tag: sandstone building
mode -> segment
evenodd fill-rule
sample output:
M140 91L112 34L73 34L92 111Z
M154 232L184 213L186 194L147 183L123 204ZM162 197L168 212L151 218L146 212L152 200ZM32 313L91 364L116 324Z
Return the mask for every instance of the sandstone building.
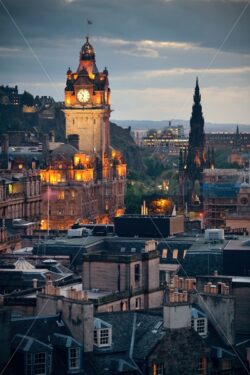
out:
M120 153L110 148L110 124L109 119L111 111L110 100L110 92L107 68L102 72L98 71L95 61L95 52L87 36L86 42L81 49L79 65L76 72L72 72L69 67L67 74L67 79L65 91L65 105L64 110L66 122L66 135L68 144L59 146L51 155L47 152L48 148L48 140L44 139L44 158L48 166L40 172L44 190L42 229L68 229L75 221L86 222L108 222L111 218L124 212L124 192L126 172L126 166Z

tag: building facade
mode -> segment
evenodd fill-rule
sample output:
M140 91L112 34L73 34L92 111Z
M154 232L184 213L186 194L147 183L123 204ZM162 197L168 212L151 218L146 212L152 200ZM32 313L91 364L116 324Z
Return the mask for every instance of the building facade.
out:
M40 219L42 195L41 194L41 183L39 174L37 172L23 173L16 174L11 171L1 171L3 172L0 177L0 219L23 219L31 221L36 221Z
M106 68L102 72L98 71L95 61L95 52L87 36L86 41L81 50L79 65L76 72L72 72L69 67L67 74L67 79L65 91L65 105L63 110L66 122L66 135L68 144L60 146L50 154L46 152L48 141L44 139L44 155L47 165L41 172L44 196L43 202L42 229L68 229L74 222L85 222L104 223L109 222L111 218L124 212L124 193L126 174L126 165L120 152L110 148L110 124L109 119L111 111L110 100L110 91L108 79L108 72Z
M247 171L232 169L215 169L213 170L205 169L203 174L204 184L203 188L204 202L204 226L207 228L224 228L229 227L232 229L246 229L246 232L250 230L249 218L250 216L250 194L249 175Z

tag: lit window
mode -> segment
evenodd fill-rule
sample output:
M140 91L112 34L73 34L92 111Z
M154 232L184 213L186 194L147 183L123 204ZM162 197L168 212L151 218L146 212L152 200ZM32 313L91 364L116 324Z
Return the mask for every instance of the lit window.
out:
M134 278L135 282L139 282L140 280L140 264L136 264L134 268Z
M168 250L167 249L163 249L162 254L162 258L165 258L163 259L167 258Z
M199 375L206 375L207 373L207 361L205 357L199 359L198 372Z
M46 373L46 354L44 353L35 353L34 364L34 375L45 375Z
M8 193L11 194L13 193L13 188L12 184L9 184L8 187Z
M78 347L74 348L70 348L69 351L69 369L79 369L80 367L80 348Z
M75 199L76 195L76 193L73 189L71 192L71 198L74 199Z
M160 363L158 364L153 364L153 375L164 375L164 364Z
M187 250L184 250L183 253L183 259L185 259L187 252Z
M64 200L65 196L65 195L64 191L59 191L58 194L58 199L63 200Z
M173 259L177 259L178 257L178 249L174 249L173 252Z

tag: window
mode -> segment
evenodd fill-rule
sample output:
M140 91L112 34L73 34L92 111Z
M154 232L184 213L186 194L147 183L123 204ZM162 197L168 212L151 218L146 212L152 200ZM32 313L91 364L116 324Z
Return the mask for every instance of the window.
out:
M109 328L98 328L100 329L95 328L94 331L94 344L98 346L99 347L106 347L111 346L111 340L112 330Z
M94 318L94 344L98 347L107 347L111 346L112 342L112 325L98 318Z
M174 249L173 252L173 259L177 259L178 257L178 249Z
M185 259L187 252L187 250L184 250L183 253L183 259Z
M192 328L200 335L203 336L207 335L207 318L203 317L205 318L198 318L192 319L191 324Z
M101 329L100 332L100 345L107 345L109 342L109 329Z
M199 359L198 372L199 375L206 375L207 373L206 369L207 367L207 361L205 357Z
M162 252L162 258L166 259L167 258L168 250L169 249L163 249Z
M201 318L199 319L197 319L197 333L200 333L201 334L205 332L205 319Z
M80 368L80 348L78 347L74 348L70 348L69 351L69 369L76 369Z
M164 364L160 363L156 364L157 363L153 364L153 375L164 375Z
M33 371L32 366L32 354L28 353L27 352L26 359L26 375L32 375L33 372L32 369Z
M59 191L58 194L58 199L63 200L64 200L65 196L64 191Z
M222 370L231 370L232 366L232 362L229 360L224 359L222 362Z
M46 353L35 353L34 362L34 375L45 375L46 373Z
M139 296L137 299L136 297L135 305L135 309L140 309L141 307L141 299Z
M139 282L140 280L140 264L136 264L134 268L134 278L135 282Z

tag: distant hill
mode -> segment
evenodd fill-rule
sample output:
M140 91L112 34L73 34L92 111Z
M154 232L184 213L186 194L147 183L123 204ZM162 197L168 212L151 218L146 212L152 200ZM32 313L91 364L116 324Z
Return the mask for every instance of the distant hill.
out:
M169 125L169 120L156 121L144 120L113 120L114 122L123 127L131 127L131 130L139 130L146 129L144 130L153 129L161 129ZM228 131L231 132L235 132L237 124L222 124L205 122L205 132L224 132ZM179 124L184 126L185 133L188 134L189 128L189 121L183 120L173 119L175 120L170 120L172 125L175 125ZM240 132L250 132L250 124L239 124L239 128Z
M43 133L49 133L50 130L54 130L58 141L64 141L65 137L65 126L64 115L59 105L52 105L51 108L43 108L39 109L35 112L23 112L22 106L6 105L0 105L0 135L6 132L11 131L25 131L35 133L39 140ZM50 111L52 113L47 113Z

